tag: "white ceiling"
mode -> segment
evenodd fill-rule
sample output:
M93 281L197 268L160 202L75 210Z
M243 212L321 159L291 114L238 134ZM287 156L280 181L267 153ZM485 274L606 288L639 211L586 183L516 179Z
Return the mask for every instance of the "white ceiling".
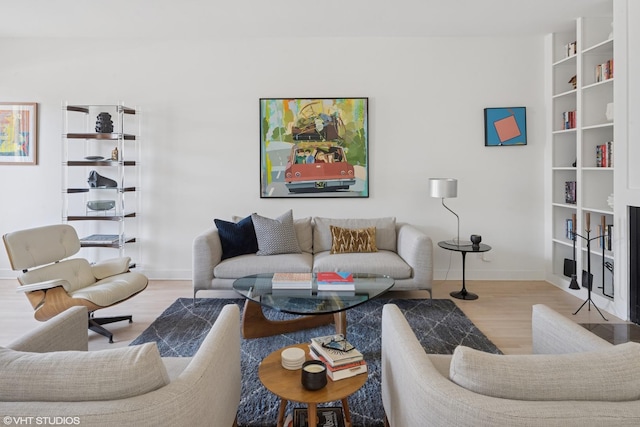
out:
M566 30L578 16L610 16L611 0L316 0L97 0L13 0L1 2L1 14L0 37L25 36L48 37L100 36L203 37L332 37L401 37L534 35Z

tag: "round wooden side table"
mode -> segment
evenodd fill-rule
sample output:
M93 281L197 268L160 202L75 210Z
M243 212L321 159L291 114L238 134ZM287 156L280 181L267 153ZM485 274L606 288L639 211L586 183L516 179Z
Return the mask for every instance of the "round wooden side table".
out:
M281 363L281 352L287 348L296 347L305 351L306 359L310 361L309 350L309 343L288 346L275 351L268 355L260 364L258 374L260 380L267 389L281 399L278 414L277 427L283 426L286 407L288 401L298 402L307 405L308 411L309 427L317 427L317 404L335 401L341 401L347 427L351 427L351 419L347 398L361 388L365 383L368 377L368 372L334 382L328 378L327 384L324 388L314 391L308 391L301 385L301 370L286 370Z

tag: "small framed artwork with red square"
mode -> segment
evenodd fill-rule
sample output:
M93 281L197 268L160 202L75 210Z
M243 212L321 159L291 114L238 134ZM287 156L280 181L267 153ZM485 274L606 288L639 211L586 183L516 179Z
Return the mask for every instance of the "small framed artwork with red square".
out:
M485 146L515 146L527 144L526 125L526 107L508 107L504 108L484 108L485 139Z

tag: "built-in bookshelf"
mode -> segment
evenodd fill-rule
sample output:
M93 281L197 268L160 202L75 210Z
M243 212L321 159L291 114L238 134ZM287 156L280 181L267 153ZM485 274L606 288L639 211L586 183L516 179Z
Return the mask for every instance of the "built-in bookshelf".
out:
M591 240L591 273L593 277L592 291L605 306L614 299L612 266L615 260L610 239L606 234L614 224L613 201L615 153L613 112L614 64L613 58L614 48L612 17L578 18L571 31L550 34L547 40L549 112L550 192L550 261L547 280L559 286L568 287L571 279L567 274L567 260L574 260L574 244L570 227L578 234L586 236L588 221L591 239L605 233L605 238ZM577 280L582 285L582 272L589 264L586 241L577 237L575 253Z

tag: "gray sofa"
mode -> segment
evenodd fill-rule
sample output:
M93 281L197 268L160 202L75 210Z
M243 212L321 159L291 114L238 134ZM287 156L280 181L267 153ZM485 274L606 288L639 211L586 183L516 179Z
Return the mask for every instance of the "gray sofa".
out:
M388 424L392 427L417 426L539 426L639 426L640 420L640 343L627 343L614 346L544 305L534 305L532 313L533 355L493 355L458 346L453 355L429 355L424 351L398 307L390 304L383 307L382 324L382 397Z
M246 254L222 260L222 244L216 227L206 230L193 240L193 277L194 301L198 290L231 290L234 280L244 276L261 273L293 272L346 271L357 273L369 273L389 275L396 280L392 290L426 290L431 293L433 273L432 244L430 237L412 225L396 222L395 218L349 219L333 219L316 217L298 219L294 221L296 235L301 252L271 255ZM332 241L330 226L335 226L353 229L368 227L375 227L378 252L330 254Z
M97 351L88 351L87 312L86 307L73 307L54 317L32 332L4 348L0 348L0 413L4 417L32 417L31 423L41 425L74 424L84 426L194 426L198 425L227 426L235 425L241 390L239 308L235 305L227 305L222 311L194 357L190 358L160 358L156 343Z

